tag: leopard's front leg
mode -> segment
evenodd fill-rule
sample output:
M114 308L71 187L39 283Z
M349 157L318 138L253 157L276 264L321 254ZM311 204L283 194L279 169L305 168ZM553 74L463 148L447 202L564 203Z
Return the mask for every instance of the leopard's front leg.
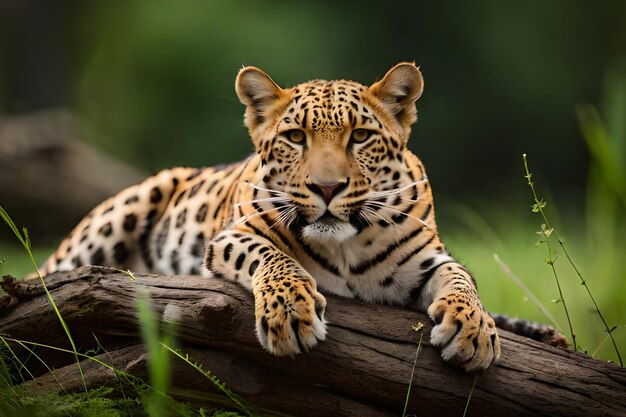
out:
M483 370L487 368L500 357L500 344L494 321L490 314L485 311L478 296L475 284L471 275L463 266L454 261L446 261L430 269L427 273L431 275L422 292L421 303L435 323L434 327L431 333L431 343L441 349L443 359L463 367L469 372Z
M315 280L292 258L267 239L257 235L239 231L227 230L222 232L206 246L205 264L210 271L219 276L236 281L253 291L255 302L256 330L259 341L268 351L278 356L290 356L307 351L317 344L318 340L324 340L326 333L324 314L326 303L325 298L317 291Z

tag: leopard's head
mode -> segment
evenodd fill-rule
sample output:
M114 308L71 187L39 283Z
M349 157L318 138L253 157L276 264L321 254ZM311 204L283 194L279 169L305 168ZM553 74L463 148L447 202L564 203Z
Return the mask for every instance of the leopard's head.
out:
M414 63L399 63L388 71L382 79L369 86L346 80L329 81L315 80L289 88L282 88L260 69L248 66L239 72L236 82L236 91L241 101L246 105L245 122L260 158L260 173L255 198L273 203L277 220L290 227L297 227L305 239L321 242L329 240L344 241L356 235L365 225L374 221L393 221L395 210L403 210L403 203L416 193L417 179L412 178L405 160L405 151L411 128L417 117L415 102L423 92L423 77Z

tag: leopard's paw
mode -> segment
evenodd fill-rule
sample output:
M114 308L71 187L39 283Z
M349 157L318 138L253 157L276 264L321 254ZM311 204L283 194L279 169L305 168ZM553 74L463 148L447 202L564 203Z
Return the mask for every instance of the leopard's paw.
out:
M500 343L493 318L479 306L473 306L468 303L464 295L455 294L435 300L428 309L428 313L436 324L431 333L431 344L441 349L442 358L456 365L461 366L468 372L480 371L486 369L493 363L497 361L500 355Z
M326 302L325 298L315 289L315 285L310 281L291 281L289 282L278 282L274 284L277 288L266 288L255 293L256 315L256 328L258 339L264 348L273 354L279 356L294 356L295 354L307 352L320 341L325 339L326 333L326 327L324 317Z

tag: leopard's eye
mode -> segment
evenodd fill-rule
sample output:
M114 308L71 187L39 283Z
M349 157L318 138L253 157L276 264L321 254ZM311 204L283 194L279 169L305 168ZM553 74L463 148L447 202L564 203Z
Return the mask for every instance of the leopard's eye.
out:
M300 144L303 143L306 137L304 131L297 129L294 129L287 131L283 134L287 139L296 144Z
M352 131L351 135L350 140L356 143L362 143L368 139L371 136L373 132L369 130L365 129L356 129Z

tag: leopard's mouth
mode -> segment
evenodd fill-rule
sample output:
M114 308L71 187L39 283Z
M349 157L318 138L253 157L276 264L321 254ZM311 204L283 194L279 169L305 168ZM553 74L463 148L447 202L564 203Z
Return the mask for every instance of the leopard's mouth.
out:
M325 224L330 224L343 221L333 214L327 209L324 213L323 215L313 222L311 223L319 222Z
M330 210L326 210L324 214L318 218L302 228L301 233L302 237L307 241L320 243L327 242L342 242L356 235L357 229L348 221L344 221L330 212Z

